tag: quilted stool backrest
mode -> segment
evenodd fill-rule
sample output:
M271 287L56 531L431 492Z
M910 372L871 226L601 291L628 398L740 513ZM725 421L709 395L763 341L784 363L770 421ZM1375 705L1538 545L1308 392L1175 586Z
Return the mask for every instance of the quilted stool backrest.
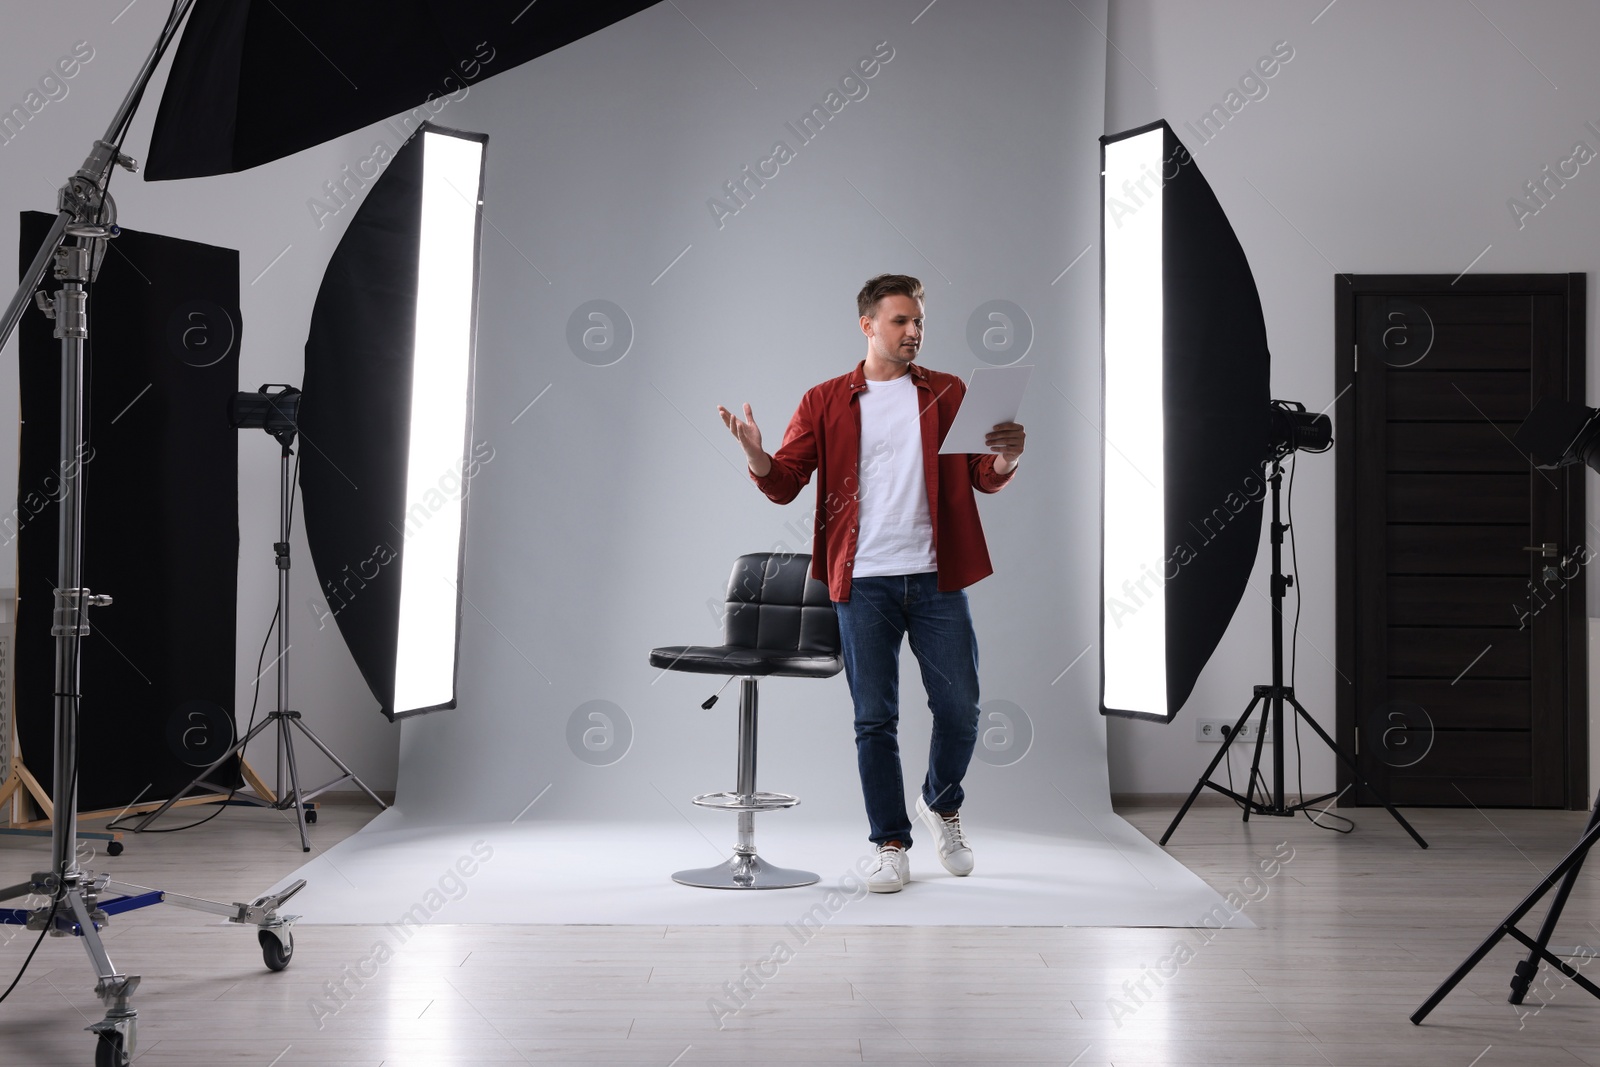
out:
M811 555L788 553L753 553L740 556L734 566L728 586L724 624L724 643L729 646L776 651L801 651L837 655L841 647L837 618L825 583L810 577Z

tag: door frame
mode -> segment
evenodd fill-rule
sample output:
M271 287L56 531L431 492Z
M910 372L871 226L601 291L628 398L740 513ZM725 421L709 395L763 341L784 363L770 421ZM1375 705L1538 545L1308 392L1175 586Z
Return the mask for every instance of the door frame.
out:
M1567 300L1565 366L1567 395L1586 404L1586 275L1582 272L1559 274L1401 275L1334 275L1335 319L1334 358L1336 397L1334 412L1336 441L1348 434L1349 445L1335 449L1336 534L1336 738L1344 753L1358 752L1357 673L1355 491L1359 443L1355 437L1358 328L1355 318L1357 296L1373 293L1556 295ZM1589 809L1587 616L1586 578L1565 601L1563 622L1566 627L1562 673L1566 694L1564 721L1566 746L1564 796L1567 810ZM1586 472L1580 468L1568 475L1562 536L1566 545L1585 543ZM1353 776L1341 760L1336 763L1340 806L1354 806Z

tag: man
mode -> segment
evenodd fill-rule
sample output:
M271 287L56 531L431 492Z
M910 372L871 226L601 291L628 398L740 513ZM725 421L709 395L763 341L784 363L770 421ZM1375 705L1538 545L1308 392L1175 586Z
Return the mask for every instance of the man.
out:
M873 892L897 892L910 880L907 853L912 843L897 742L899 649L905 634L918 661L934 718L928 768L916 805L917 817L936 842L941 862L953 875L967 876L975 864L958 815L964 796L961 784L976 743L978 718L978 652L964 587L993 573L972 491L994 493L1009 483L1024 448L1024 429L1019 423L1000 423L985 437L990 453L939 455L937 450L960 405L966 385L955 375L925 369L914 362L924 335L923 287L914 277L885 274L869 280L857 296L860 327L867 341L867 356L853 371L806 391L776 454L766 454L748 402L742 420L719 405L718 413L746 453L750 476L767 497L780 505L792 501L815 471L819 472L811 576L827 583L839 622L846 673L854 705L859 773L877 861L867 880Z

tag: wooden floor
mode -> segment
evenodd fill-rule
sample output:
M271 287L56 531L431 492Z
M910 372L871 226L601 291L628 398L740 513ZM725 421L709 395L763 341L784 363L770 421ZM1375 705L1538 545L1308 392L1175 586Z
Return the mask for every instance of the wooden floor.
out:
M1112 1064L1392 1065L1454 1067L1600 1063L1600 1002L1561 980L1517 1010L1504 1001L1515 952L1501 947L1419 1028L1406 1018L1579 835L1583 813L1417 809L1408 814L1434 847L1420 852L1381 810L1359 809L1356 833L1342 837L1297 819L1240 821L1231 806L1193 810L1170 850L1223 894L1236 890L1257 930L823 927L804 943L782 927L429 927L403 943L380 927L303 927L288 971L267 973L251 930L212 925L208 917L163 906L116 918L106 935L114 961L142 977L138 1063L154 1065L401 1065L614 1063L641 1064ZM228 900L253 896L303 860L291 827L272 812L234 809L194 832L131 839L126 854L90 865L132 881ZM102 1016L82 949L64 939L47 939L20 987L0 1009L0 1065L92 1064L94 1042L81 1028ZM1555 946L1600 946L1600 889L1581 879ZM341 798L325 808L315 839L323 849L364 824L372 809ZM47 846L0 837L0 883L49 864ZM1147 834L1158 837L1174 809L1167 803L1118 809ZM0 989L11 980L33 940L23 934L0 945ZM792 958L774 958L780 937L794 946Z

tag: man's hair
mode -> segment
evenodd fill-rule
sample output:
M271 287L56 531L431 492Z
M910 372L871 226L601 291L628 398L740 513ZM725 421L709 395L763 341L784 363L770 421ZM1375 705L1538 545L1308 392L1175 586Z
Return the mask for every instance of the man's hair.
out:
M904 295L920 301L924 299L924 290L921 281L913 276L894 274L883 274L868 280L859 293L857 299L859 316L870 317L875 315L878 302L884 297L894 295Z

